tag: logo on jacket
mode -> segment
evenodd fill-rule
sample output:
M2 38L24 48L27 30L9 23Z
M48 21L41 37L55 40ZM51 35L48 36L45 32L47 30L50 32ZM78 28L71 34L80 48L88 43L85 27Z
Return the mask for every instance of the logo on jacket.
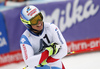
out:
M21 41L23 43L26 41L25 38L22 38Z

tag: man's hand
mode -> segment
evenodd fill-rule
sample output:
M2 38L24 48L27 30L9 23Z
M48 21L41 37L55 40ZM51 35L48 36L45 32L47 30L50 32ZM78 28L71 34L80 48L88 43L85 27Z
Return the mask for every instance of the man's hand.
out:
M49 56L54 55L58 53L61 47L59 44L53 42L53 44L52 42L50 46L45 48L45 50L48 50L49 52Z
M59 44L55 43L51 43L48 48L47 46L44 50L47 50L49 52L49 56L50 56L54 55L58 53L61 47ZM47 59L49 58L46 58L42 63L35 67L41 67L47 64Z

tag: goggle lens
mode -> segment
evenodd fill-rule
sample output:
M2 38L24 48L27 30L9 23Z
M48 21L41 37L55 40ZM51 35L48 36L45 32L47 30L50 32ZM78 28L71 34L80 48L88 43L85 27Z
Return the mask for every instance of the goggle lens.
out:
M39 14L37 15L31 19L30 20L31 25L35 25L38 24L38 21L42 21L42 19L40 15Z

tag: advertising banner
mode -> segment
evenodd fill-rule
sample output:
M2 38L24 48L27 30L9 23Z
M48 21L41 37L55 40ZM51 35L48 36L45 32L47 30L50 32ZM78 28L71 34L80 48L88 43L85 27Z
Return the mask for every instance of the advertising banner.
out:
M69 0L69 1L54 3L47 4L41 5L37 5L38 8L41 9L42 12L44 16L44 21L51 22L55 23L60 29L64 36L66 40L66 42L71 41L86 39L88 39L100 37L100 31L99 33L100 26L99 28L100 22L100 1L96 0L83 0L85 1L81 0Z
M7 33L4 20L2 13L0 13L0 54L3 54L9 52L9 47L8 40Z
M95 38L91 39L88 39L76 41L67 42L68 48L68 52L76 52L74 54L82 53L83 52L87 52L96 51L100 51L100 38Z
M60 29L66 41L66 42L78 40L88 39L95 38L99 38L100 36L100 31L99 33L100 26L99 28L100 22L100 18L99 20L100 16L100 1L98 0L83 0L85 1L79 0L69 0L71 1L66 1L50 3L42 4L35 5L36 7L40 9L44 17L44 21L49 22L51 22L57 25ZM19 40L21 35L26 28L21 22L20 19L20 12L24 6L16 8L6 11L3 12L3 13L5 17L7 29L8 31L8 36L10 48L10 50L13 50L20 49L19 44Z
M17 63L23 61L22 54L21 55L21 50L15 50L17 51L8 52L10 53L1 54L0 57L0 66L1 66L12 63Z

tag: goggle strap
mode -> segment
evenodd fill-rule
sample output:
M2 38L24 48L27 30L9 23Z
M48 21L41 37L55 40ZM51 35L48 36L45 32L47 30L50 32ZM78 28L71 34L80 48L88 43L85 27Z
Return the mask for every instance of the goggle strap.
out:
M20 17L21 21L26 24L30 24L31 25L30 21L25 20Z

